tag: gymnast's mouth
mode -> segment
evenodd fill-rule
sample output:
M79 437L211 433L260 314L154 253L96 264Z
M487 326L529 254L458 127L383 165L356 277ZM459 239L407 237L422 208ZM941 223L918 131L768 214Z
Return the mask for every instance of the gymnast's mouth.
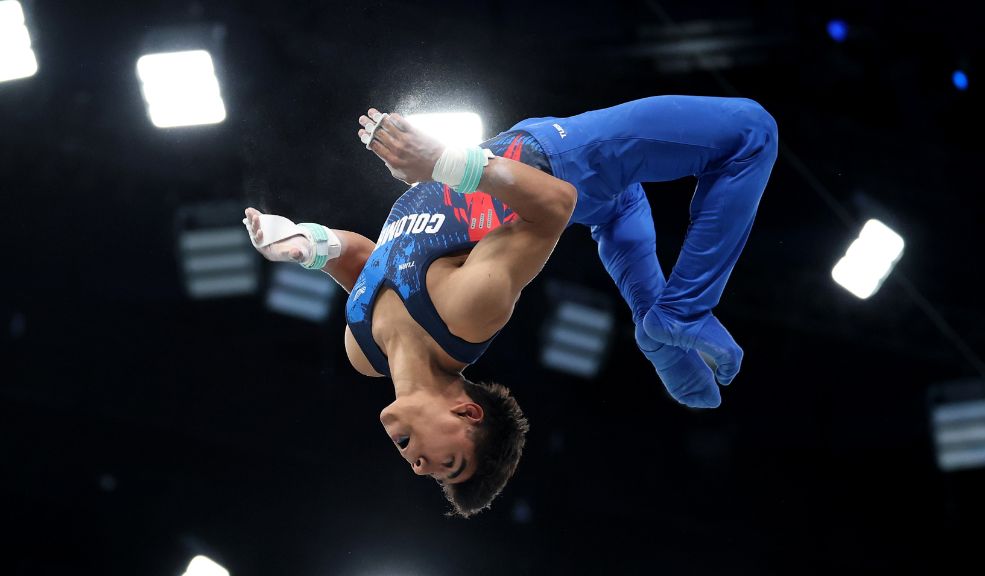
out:
M409 435L399 435L394 441L401 450L406 449L409 444L410 439Z

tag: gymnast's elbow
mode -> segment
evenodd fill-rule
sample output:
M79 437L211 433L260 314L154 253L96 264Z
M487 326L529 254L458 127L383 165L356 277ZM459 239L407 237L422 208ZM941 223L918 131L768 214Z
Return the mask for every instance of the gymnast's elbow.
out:
M552 203L558 219L563 220L565 224L569 221L576 207L578 194L576 188L571 184L563 180L557 179L555 189L552 195Z

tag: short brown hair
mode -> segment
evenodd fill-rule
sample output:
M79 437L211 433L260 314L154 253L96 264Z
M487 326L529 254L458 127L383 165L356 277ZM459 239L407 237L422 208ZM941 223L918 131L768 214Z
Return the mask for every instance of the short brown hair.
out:
M475 455L478 465L471 478L459 484L442 484L442 490L454 509L447 514L467 518L490 507L491 503L500 493L516 469L525 443L525 434L529 429L529 425L519 406L506 387L497 383L475 383L463 378L465 391L471 399L482 407L484 414L483 420L470 431L475 445Z

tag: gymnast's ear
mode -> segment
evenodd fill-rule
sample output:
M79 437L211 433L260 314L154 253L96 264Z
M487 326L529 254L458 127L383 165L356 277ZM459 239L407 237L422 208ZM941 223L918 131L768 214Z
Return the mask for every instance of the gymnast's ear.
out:
M452 407L452 411L456 416L463 417L471 423L476 424L481 423L484 417L484 412L481 406L474 402L462 402Z

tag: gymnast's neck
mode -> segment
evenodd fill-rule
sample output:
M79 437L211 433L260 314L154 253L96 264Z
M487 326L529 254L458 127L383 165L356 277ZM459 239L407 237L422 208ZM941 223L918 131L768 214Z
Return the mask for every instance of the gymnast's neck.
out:
M430 394L457 396L462 392L464 366L458 363L448 362L427 342L412 335L405 337L395 336L386 342L386 351L396 397L423 392Z

